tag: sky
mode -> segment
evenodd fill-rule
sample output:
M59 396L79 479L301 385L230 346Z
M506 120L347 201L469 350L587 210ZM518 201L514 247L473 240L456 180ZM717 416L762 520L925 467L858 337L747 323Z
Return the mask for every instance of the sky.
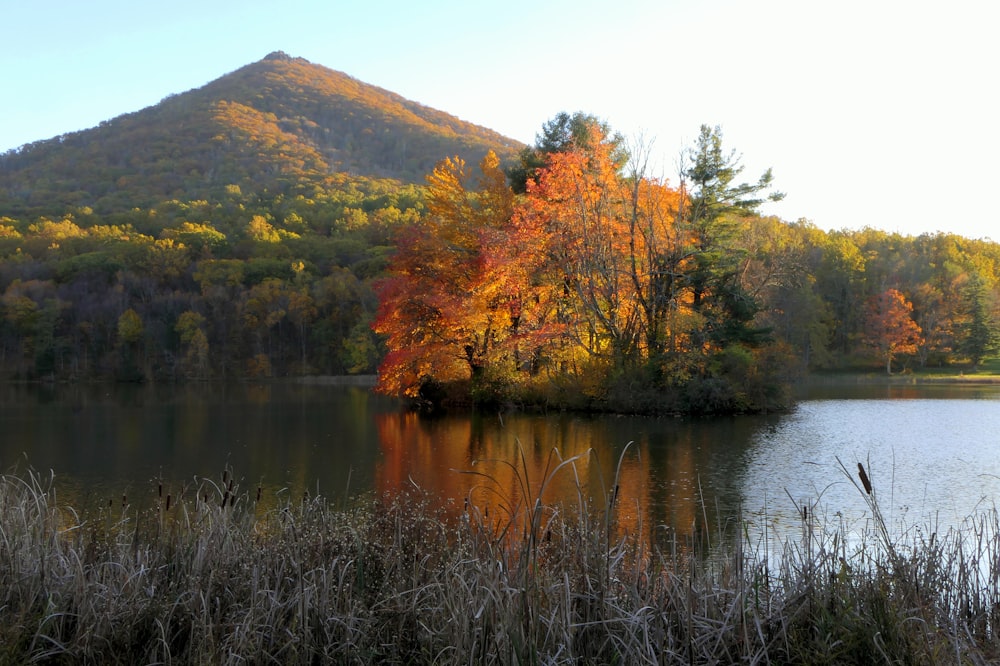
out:
M1000 212L995 201L1000 173L1000 96L998 88L1000 4L989 0L840 0L831 3L796 0L535 0L477 1L414 0L173 0L166 4L125 0L0 0L4 48L0 50L0 152L80 129L156 104L166 96L196 88L280 49L526 143L533 143L543 124L560 112L581 111L601 118L633 144L647 147L654 159L653 174L675 182L681 156L704 124L721 127L724 146L740 155L745 180L754 181L769 167L786 198L761 210L792 222L804 218L824 230L874 228L906 235L941 232L1000 241Z

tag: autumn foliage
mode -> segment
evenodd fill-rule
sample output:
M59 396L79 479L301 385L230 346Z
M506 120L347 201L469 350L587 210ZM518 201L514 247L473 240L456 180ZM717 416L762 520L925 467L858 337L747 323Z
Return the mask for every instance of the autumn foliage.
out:
M912 318L913 306L900 291L891 288L872 297L867 304L865 336L865 340L885 362L887 374L891 374L891 363L900 354L915 354L923 341L921 328Z
M698 407L707 411L735 411L765 407L759 396L749 395L761 376L757 368L757 346L723 334L718 326L727 299L733 295L732 274L707 274L706 238L695 233L685 214L685 191L623 168L617 141L594 123L583 141L551 154L527 182L525 195L515 198L494 155L484 158L475 181L461 160L444 160L428 178L426 217L399 237L389 276L378 287L380 306L373 328L386 338L387 354L379 370L379 388L386 393L417 397L448 386L473 399L545 401L593 408L688 409L693 385L704 394ZM645 404L623 404L637 396L614 391L627 384L644 393ZM702 270L701 280L693 280L695 270Z

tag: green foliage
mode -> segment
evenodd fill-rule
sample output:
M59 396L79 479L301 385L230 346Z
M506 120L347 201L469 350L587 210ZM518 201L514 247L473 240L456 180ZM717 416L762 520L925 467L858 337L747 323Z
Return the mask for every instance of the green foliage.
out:
M344 341L344 347L343 356L346 372L350 374L370 374L374 372L379 360L379 351L378 342L371 329L370 322L360 321L352 329Z
M688 198L682 213L683 224L692 237L694 269L687 275L692 287L694 309L707 317L707 339L723 345L733 342L753 344L763 341L769 332L752 324L760 306L747 291L739 275L746 251L739 241L740 219L753 214L764 201L782 199L782 193L773 193L764 198L760 196L773 186L770 169L760 177L757 183L733 183L743 170L735 153L723 152L721 130L703 125L695 145L688 153L688 165L683 170L682 186Z
M5 218L0 256L0 377L115 377L120 379L233 377L250 371L267 374L373 372L380 353L379 343L367 326L375 307L369 281L385 268L388 248L371 244L395 232L392 226L417 217L423 205L420 190L396 183L355 178L333 189L313 188L308 198L244 194L243 187L229 187L221 198L209 200L168 199L151 209L112 215L90 214L85 227L69 216L32 221ZM351 206L367 211L370 225L352 230L327 223ZM155 224L156 237L139 231ZM271 313L254 313L273 306Z
M1000 349L1000 332L997 320L994 314L996 297L988 291L983 281L978 275L974 275L962 291L961 312L965 318L958 326L959 338L957 346L959 352L968 358L975 370L985 357L995 355Z
M519 153L518 160L508 167L507 175L513 190L517 193L524 193L528 180L534 178L538 170L545 166L548 156L554 153L565 152L574 149L587 149L592 142L610 139L614 146L615 162L619 168L623 166L629 157L624 147L624 138L617 134L612 136L610 125L593 115L580 112L573 113L561 112L544 124L541 132L537 135L534 146L525 146Z
M117 331L119 341L123 344L136 344L141 340L144 332L144 326L141 318L135 310L129 308L118 319Z

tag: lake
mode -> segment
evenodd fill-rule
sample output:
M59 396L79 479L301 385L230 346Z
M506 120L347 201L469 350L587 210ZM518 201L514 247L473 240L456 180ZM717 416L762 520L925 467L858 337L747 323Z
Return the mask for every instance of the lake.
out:
M126 500L137 507L152 501L160 485L176 495L203 478L218 480L229 468L246 491L258 487L273 501L319 493L335 502L362 493L388 493L417 486L456 512L466 499L501 512L524 496L573 505L581 495L603 504L618 474L620 516L625 529L690 534L699 529L730 524L739 511L748 524L792 535L801 526L801 506L824 521L863 526L867 516L864 500L839 463L855 476L859 460L866 465L888 521L895 525L951 525L993 504L1000 495L1000 387L985 385L834 385L809 388L791 414L697 420L563 414L476 413L426 417L400 409L398 402L374 395L366 387L285 382L254 384L0 386L0 465L4 471L54 473L60 501L86 508Z

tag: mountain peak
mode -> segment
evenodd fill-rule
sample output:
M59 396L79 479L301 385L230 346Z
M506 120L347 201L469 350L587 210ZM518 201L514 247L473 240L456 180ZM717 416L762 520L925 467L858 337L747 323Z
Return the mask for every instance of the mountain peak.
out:
M275 50L258 63L248 65L197 89L169 96L157 105L104 122L97 127L30 144L0 157L0 217L6 214L58 214L71 207L90 207L99 212L116 212L175 198L210 199L229 185L238 185L246 191L286 191L310 182L322 183L333 177L387 178L406 183L421 183L439 160L456 155L474 165L491 149L503 160L515 157L521 143L323 66Z

